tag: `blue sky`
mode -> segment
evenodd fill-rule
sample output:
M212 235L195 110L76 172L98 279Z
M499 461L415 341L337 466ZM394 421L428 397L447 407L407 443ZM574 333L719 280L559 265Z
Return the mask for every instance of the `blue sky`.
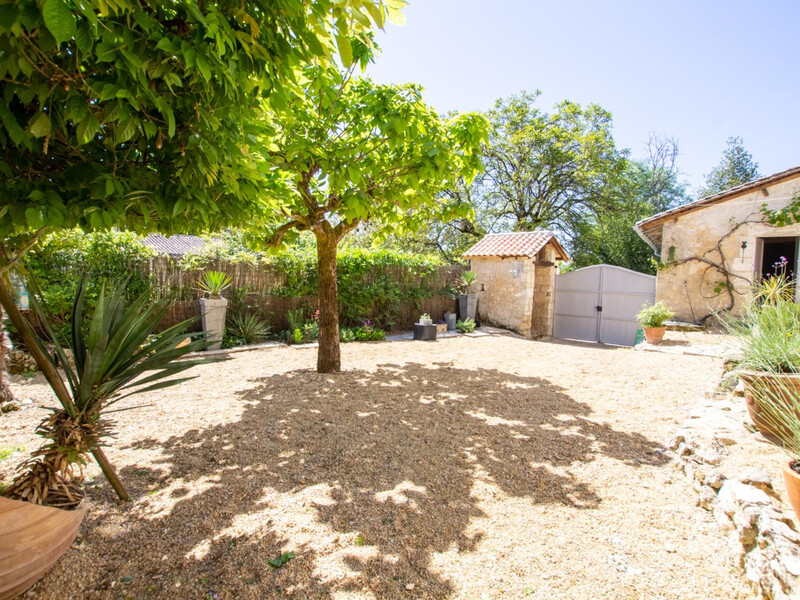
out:
M797 0L731 1L703 0L639 1L517 0L409 0L404 27L390 25L376 38L383 51L367 72L379 82L415 82L424 85L426 101L439 110L487 110L495 99L524 90L543 90L538 104L547 110L561 99L598 104L613 113L615 138L619 147L630 148L634 157L641 157L650 131L677 138L680 144L679 166L685 180L695 187L703 183L703 175L718 163L728 137L741 135L764 176L800 164L800 4Z

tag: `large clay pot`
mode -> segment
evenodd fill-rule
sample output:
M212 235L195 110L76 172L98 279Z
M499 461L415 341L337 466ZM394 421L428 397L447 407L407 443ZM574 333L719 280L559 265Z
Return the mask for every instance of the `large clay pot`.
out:
M75 538L85 512L85 500L76 510L64 510L0 497L0 600L13 598L27 590L53 566L69 547Z
M789 501L794 511L796 517L800 520L800 475L794 471L791 467L792 460L783 465L783 477Z
M762 413L763 411L758 402L758 393L768 392L775 397L782 398L789 404L795 406L795 411L800 418L800 374L792 373L783 374L779 373L741 371L739 375L744 384L746 405L751 419L760 433L769 439L779 444L791 434L787 429L771 424Z
M651 344L657 344L662 341L664 336L667 329L666 325L661 327L643 327L645 338L647 342Z

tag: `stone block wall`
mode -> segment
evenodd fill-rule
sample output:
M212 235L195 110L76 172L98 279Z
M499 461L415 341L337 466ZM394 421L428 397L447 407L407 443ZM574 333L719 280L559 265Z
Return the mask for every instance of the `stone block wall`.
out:
M540 252L535 265L535 275L533 293L533 314L531 334L533 338L549 337L553 333L556 266L555 260L556 256L555 250L548 245Z
M757 269L757 238L800 236L800 224L777 228L761 221L760 210L765 203L772 210L784 207L800 192L800 179L783 182L767 188L768 196L759 190L710 206L674 217L663 225L661 261L667 264L684 261L692 257L704 258L714 262L720 262L720 255L716 249L719 244L732 277L735 303L733 313L739 312L747 300ZM676 314L676 319L686 321L697 320L712 313L726 309L730 300L720 285L724 278L718 271L704 262L693 260L676 266L669 266L659 271L657 278L657 300L665 302ZM746 223L731 233L737 223Z
M471 259L471 268L477 275L475 288L478 295L478 311L481 320L515 331L530 338L533 313L533 294L535 275L535 263L532 259L521 258L476 257Z

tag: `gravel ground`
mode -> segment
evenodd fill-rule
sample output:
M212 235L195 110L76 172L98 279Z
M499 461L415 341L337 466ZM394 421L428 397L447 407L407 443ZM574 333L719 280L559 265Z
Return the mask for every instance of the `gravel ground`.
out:
M76 543L30 594L36 598L333 598L732 599L743 597L744 583L727 559L724 540L708 514L695 508L690 482L660 452L663 443L697 400L717 382L722 367L719 359L643 352L578 343L529 341L497 335L426 342L361 343L343 345L344 372L334 376L313 373L316 350L283 347L236 354L229 362L198 367L199 379L136 399L144 408L114 414L118 436L106 450L135 499L121 505L94 466L90 466L89 508ZM41 377L15 380L18 398L32 398L36 407L0 417L0 448L36 447L33 427L53 401ZM23 451L0 462L0 477L8 477ZM267 562L291 551L296 556L279 570Z

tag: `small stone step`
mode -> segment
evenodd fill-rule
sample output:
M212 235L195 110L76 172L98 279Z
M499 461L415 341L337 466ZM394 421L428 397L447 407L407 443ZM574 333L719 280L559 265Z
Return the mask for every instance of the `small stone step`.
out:
M667 327L667 331L672 331L695 332L701 332L705 330L705 326L694 324L694 323L675 321L667 321L664 323Z

